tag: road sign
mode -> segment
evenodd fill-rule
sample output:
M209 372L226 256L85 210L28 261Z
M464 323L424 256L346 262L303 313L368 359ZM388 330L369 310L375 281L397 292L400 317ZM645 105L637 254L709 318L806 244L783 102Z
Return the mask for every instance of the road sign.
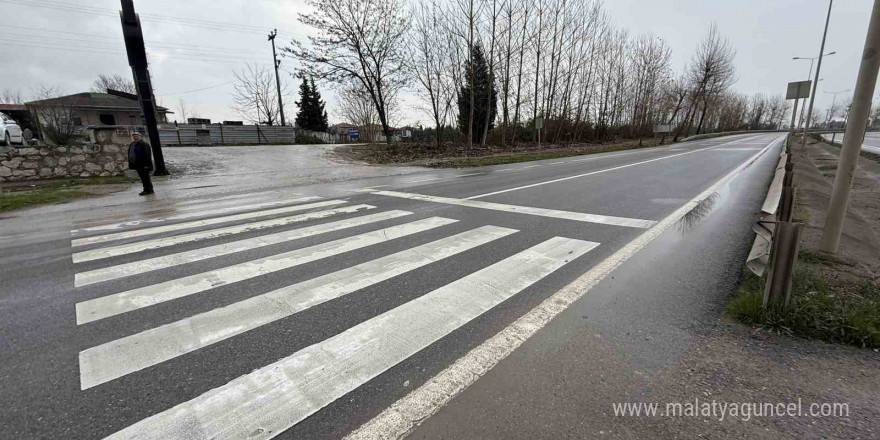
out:
M808 98L810 95L811 80L807 80L806 81L792 82L788 83L786 98L787 100L796 99Z
M536 129L540 130L542 128L543 122L544 117L537 117L535 120L535 125Z
M349 131L350 139L359 139L359 130L355 128L350 128Z
M672 125L654 125L653 130L654 133L668 133L672 131Z

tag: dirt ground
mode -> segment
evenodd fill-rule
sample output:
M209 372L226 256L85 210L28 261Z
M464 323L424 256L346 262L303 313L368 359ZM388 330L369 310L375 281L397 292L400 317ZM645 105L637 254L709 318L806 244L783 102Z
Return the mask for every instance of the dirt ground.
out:
M880 162L861 155L855 172L852 192L839 251L836 255L821 255L835 264L835 269L855 276L876 280L880 277ZM795 217L805 224L802 245L803 250L818 253L825 220L825 215L837 170L839 148L810 138L805 148L795 143L793 150L793 160L796 165L794 185L797 189Z

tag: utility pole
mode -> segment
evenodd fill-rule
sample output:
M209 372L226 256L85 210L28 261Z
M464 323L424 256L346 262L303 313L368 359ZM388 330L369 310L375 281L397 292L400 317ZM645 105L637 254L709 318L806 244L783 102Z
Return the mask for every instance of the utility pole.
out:
M275 71L277 92L281 123L281 126L285 126L285 119L283 107L281 91L280 86L280 79L278 70L280 65L280 60L277 59L275 44L275 38L277 34L277 29L275 29L269 33L268 38L272 45L273 59L273 63Z
M822 250L831 253L836 253L838 249L853 180L854 171L860 152L870 112L872 99L880 68L880 17L880 0L875 0L872 11L854 94L847 122L836 175L827 212L822 240Z
M813 85L808 112L805 116L805 122L802 143L803 147L806 143L806 138L809 127L814 104L815 97L817 89L826 40L833 0L829 0L829 5L826 20L818 61L816 69L815 78Z
M169 174L165 166L157 124L156 106L151 83L142 30L138 15L136 14L132 0L121 0L121 8L120 15L123 33L129 64L132 68L133 78L135 83L150 141L155 164L154 176L162 176Z

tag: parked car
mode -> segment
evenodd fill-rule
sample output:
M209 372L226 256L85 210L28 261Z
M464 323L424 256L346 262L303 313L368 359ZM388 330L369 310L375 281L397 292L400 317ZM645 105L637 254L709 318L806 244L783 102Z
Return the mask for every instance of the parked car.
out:
M3 113L0 113L0 143L7 145L12 145L13 143L24 144L25 142L21 129L16 122Z

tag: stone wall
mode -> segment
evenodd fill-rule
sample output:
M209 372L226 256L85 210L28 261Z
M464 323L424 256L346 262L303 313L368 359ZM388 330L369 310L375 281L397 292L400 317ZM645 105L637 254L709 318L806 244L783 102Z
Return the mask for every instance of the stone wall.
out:
M116 144L106 144L91 143L83 145L65 146L17 147L0 147L0 182L8 182L67 177L83 177L120 175L128 168L127 153L127 146Z

